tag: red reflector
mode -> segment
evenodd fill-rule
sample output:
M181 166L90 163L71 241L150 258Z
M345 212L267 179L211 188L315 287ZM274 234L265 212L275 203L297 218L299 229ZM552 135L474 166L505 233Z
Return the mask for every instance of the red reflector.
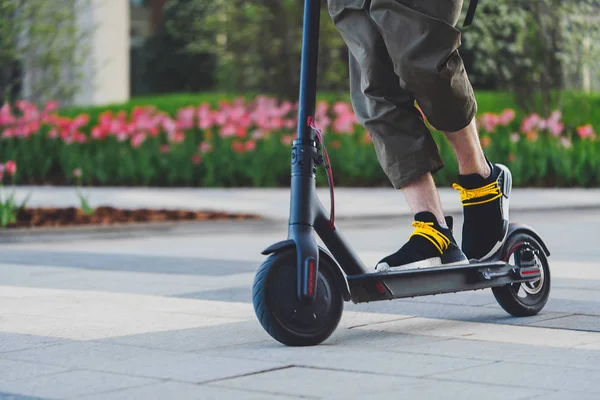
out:
M314 288L315 268L315 262L312 258L309 261L309 268L308 287L308 291L309 295L313 295L314 293Z
M538 270L531 270L521 271L522 275L529 275L541 273L540 272L539 268Z
M376 289L380 294L384 294L386 291L386 289L382 282L378 282L375 286Z

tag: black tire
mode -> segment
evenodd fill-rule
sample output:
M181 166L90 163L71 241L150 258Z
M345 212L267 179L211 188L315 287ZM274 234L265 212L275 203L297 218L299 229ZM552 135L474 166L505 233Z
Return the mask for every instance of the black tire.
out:
M331 264L325 257L319 256L319 270L317 284L316 298L314 302L308 305L302 304L298 301L296 294L297 271L296 262L296 252L295 248L270 255L257 272L253 286L253 303L255 312L260 323L267 333L277 341L288 346L311 346L319 344L328 338L338 326L343 310L344 300L341 291L337 288L331 270L337 267Z
M536 315L543 309L547 302L550 294L551 284L551 276L548 261L543 249L539 242L535 238L524 233L518 233L508 238L505 247L508 252L505 257L507 261L510 256L514 256L514 263L520 263L518 250L519 244L526 243L538 251L536 256L540 263L542 273L540 280L530 283L520 283L510 284L505 286L492 288L493 293L500 306L507 312L513 316L518 317L524 317Z

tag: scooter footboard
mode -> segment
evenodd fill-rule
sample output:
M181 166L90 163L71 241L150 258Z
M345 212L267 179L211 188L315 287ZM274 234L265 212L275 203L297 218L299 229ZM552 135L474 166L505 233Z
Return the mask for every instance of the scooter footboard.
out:
M501 262L492 262L488 263L475 263L464 265L379 273L372 273L347 277L353 303L360 303L422 296L456 292L478 290L520 282L533 281L539 277L539 271L536 267L526 268L520 268Z

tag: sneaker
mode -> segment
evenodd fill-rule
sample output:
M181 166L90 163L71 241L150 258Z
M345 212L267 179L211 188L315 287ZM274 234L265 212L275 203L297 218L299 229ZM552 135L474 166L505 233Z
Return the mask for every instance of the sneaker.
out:
M509 222L509 198L512 187L512 177L510 171L506 166L499 164L493 164L488 161L491 171L490 177L484 179L480 174L459 175L458 180L459 184L454 183L453 187L459 191L463 207L464 220L462 234L462 250L469 259L483 260L493 256L503 245L507 235Z
M457 244L452 233L452 217L446 217L446 222L449 228L442 228L437 221L436 217L431 212L420 212L415 215L415 220L411 225L416 228L409 238L408 242L395 253L381 260L375 268L377 272L381 272L386 271L392 268L399 270L430 268L444 266L468 264L468 260Z

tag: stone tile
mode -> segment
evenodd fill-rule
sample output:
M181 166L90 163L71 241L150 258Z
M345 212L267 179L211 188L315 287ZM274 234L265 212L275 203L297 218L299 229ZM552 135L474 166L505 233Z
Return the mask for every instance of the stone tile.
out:
M283 363L243 359L235 360L214 355L183 353L104 343L96 343L84 342L23 351L11 353L7 356L11 359L37 362L58 365L74 369L87 369L145 377L177 380L196 383L262 371L284 366Z
M565 316L566 317L536 322L528 325L540 327L556 328L572 330L578 330L587 331L600 332L600 316L578 315Z
M173 398L179 400L195 400L199 399L206 400L238 399L243 400L258 400L293 399L298 398L279 394L275 395L261 392L250 391L246 389L235 389L192 384L168 381L140 387L109 392L95 395L82 397L82 400L135 400L139 399L150 400L163 400L169 398Z
M6 332L0 332L0 353L8 352L38 347L42 347L56 344L67 343L67 340L50 337L30 335Z
M35 397L23 395L14 394L12 393L0 392L0 400L48 400L39 397Z
M106 251L95 253L90 252L54 251L49 251L30 249L24 251L7 249L2 251L2 264L12 264L57 267L109 271L122 271L187 275L223 276L238 273L246 272L251 273L256 272L258 266L256 262L250 261L220 259L211 259L199 257L186 257L134 254L112 254Z
M94 270L41 266L26 266L14 264L0 264L0 282L4 285L26 286L40 288L114 292L142 294L173 296L185 293L226 289L237 286L250 287L255 273L240 273L227 275L226 281L220 276L173 274L103 270Z
M196 328L182 329L126 336L122 336L101 340L103 342L145 347L150 348L184 352L198 351L204 349L212 349L246 343L256 343L270 341L272 340L259 324L257 321L243 321L245 322L230 323Z
M572 399L581 400L597 400L599 397L597 393L589 393L570 391L554 391L538 396L530 398L532 400L574 400Z
M482 384L461 382L452 382L429 379L421 379L416 383L394 388L393 392L370 394L366 397L362 395L346 397L350 400L364 400L367 398L370 400L389 400L390 398L403 399L426 399L447 400L466 399L507 400L530 399L534 396L542 395L541 400L546 398L542 397L551 392L541 390L507 386Z
M53 374L66 371L69 369L53 365L40 364L33 362L27 362L5 359L0 358L0 380L8 382L32 378L43 375Z
M152 383L158 381L150 379L91 371L70 371L56 374L39 376L29 379L11 382L4 381L0 377L0 391L32 396L54 398L69 398L79 396L84 396L95 393L132 387L140 386Z
M422 343L416 343L410 346L405 346L398 348L388 345L388 351L396 351L421 354L455 357L467 357L481 360L498 361L505 361L519 363L526 363L534 365L542 365L572 367L600 370L600 351L583 350L584 346L573 348L565 348L549 347L541 345L535 346L521 344L461 339L450 339L441 341Z
M401 355L381 349L354 348L350 351L348 347L339 347L335 345L329 345L307 348L268 347L256 348L252 345L242 345L229 348L225 348L213 351L206 351L202 353L227 357L237 360L243 359L268 361L288 365L329 369L340 369L350 371L391 375L417 377L426 376L438 372L474 367L487 364L492 361L407 353Z
M600 397L600 384L598 380L598 370L578 368L542 365L534 365L506 362L499 362L478 367L431 375L435 377L456 381L463 381L492 384L500 382L504 385L527 387L535 389L541 388L568 391L578 391L595 393Z
M242 389L247 390L266 391L270 393L312 397L327 399L338 398L346 398L350 396L362 396L366 398L381 393L391 394L403 386L417 382L417 378L393 377L376 374L367 374L355 372L329 370L294 367L260 374L225 380L210 384L210 386Z
M460 338L477 340L536 345L541 345L566 348L595 342L600 340L600 334L592 332L573 331L525 326L516 326L506 325L499 329L498 325L472 322L422 318L414 318L362 327L355 329L376 330L414 334L421 334L449 338Z

